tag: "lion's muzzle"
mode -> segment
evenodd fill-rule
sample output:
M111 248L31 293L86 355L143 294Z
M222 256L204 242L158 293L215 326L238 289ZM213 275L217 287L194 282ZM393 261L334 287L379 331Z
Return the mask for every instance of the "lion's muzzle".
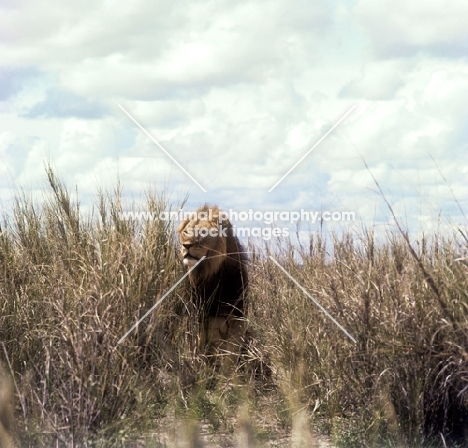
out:
M184 256L183 260L183 264L186 268L190 268L194 266L199 260L199 259L192 256L188 253L185 255Z

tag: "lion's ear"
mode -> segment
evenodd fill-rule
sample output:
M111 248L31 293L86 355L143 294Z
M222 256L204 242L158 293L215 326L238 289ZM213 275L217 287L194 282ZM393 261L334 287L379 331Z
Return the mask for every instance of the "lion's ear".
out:
M216 222L220 225L224 227L230 228L231 226L231 224L228 218L223 217L219 217L221 218Z
M225 226L226 227L230 227L231 225L226 213L225 213L220 210L216 208L215 208L213 213L211 217L211 223L217 225Z
M178 233L182 233L182 232L189 222L190 220L190 218L185 218L178 227L177 230Z

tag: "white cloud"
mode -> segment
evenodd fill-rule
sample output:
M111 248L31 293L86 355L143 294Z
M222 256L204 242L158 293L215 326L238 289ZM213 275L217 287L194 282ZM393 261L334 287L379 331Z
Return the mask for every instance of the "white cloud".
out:
M468 15L468 4L455 0L414 0L410 2L386 0L358 0L354 10L355 16L371 40L372 47L379 57L397 57L401 56L410 57L421 51L431 54L442 56L466 56L468 48L468 32L465 19Z
M390 60L386 61L372 61L364 66L359 76L352 80L341 89L340 96L347 98L352 98L360 100L388 100L394 98L398 91L404 84L402 75L408 70L409 64L399 60Z
M32 106L25 115L29 118L42 117L40 116L51 117L75 117L91 119L95 119L103 117L107 112L107 108L98 102L79 97L78 95L56 89L50 89L46 94L46 98Z
M438 1L392 4L387 1L358 0L354 7L343 3L333 8L330 3L277 0L229 2L153 2L141 0L121 5L111 1L54 3L49 0L23 2L1 9L0 30L4 83L0 88L0 152L4 169L10 171L15 181L36 188L44 178L43 160L51 160L68 185L76 185L89 196L100 182L110 186L118 175L129 190L141 192L149 182L183 194L189 190L194 204L207 201L230 205L287 208L356 207L363 219L388 220L363 159L394 202L413 204L427 196L434 199L434 209L451 201L438 169L445 174L456 196L467 197L464 185L467 169L468 134L465 127L468 96L468 66L461 54L466 41L462 4ZM205 196L191 180L117 108L120 102L210 193ZM266 191L304 155L354 103L358 106L271 194Z

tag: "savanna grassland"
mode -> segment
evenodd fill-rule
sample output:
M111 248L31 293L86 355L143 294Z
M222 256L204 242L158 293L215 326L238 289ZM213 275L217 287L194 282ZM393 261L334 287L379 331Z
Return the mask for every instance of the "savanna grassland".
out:
M412 242L401 229L378 241L370 230L327 236L312 234L308 245L299 246L287 241L250 247L250 291L248 303L248 339L236 371L225 377L197 346L199 317L185 285L178 286L148 318L117 347L118 339L185 274L178 258L178 246L172 222L121 220L118 213L132 205L123 203L121 190L97 193L94 212L86 215L79 210L79 199L47 168L49 189L40 203L20 193L13 208L2 216L0 238L0 360L14 391L15 441L21 447L245 446L320 446L323 436L335 447L427 447L468 446L464 441L468 436L468 240L465 228L454 228L452 236L429 235ZM269 258L270 254L347 329L357 342L346 337ZM148 193L144 210L157 212L169 209L163 195Z

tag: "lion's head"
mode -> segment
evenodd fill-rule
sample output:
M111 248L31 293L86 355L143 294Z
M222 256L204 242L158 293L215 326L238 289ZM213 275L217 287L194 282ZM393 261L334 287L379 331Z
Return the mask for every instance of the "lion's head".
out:
M184 266L188 269L192 268L202 257L206 257L189 275L190 282L197 290L203 301L211 300L215 305L219 303L240 309L241 314L243 305L242 298L247 285L247 272L246 267L247 259L243 248L238 240L234 235L232 225L224 214L215 206L204 205L195 212L194 216L188 217L178 226L178 232L181 244L181 254ZM209 312L216 314L217 310Z
M195 214L186 218L180 225L178 229L181 245L181 253L184 266L189 269L193 267L204 255L206 258L203 263L198 272L213 275L218 272L227 254L227 248L228 230L232 237L232 227L229 221L220 214L220 210L216 207L209 207L205 205L197 210Z
M226 236L224 236L228 228L231 230L231 223L226 219L220 218L220 210L216 207L204 206L199 208L194 215L187 218L181 223L178 229L180 240L182 245L181 249L184 266L189 269L201 258L205 256L211 267L210 271L217 272L226 254Z

